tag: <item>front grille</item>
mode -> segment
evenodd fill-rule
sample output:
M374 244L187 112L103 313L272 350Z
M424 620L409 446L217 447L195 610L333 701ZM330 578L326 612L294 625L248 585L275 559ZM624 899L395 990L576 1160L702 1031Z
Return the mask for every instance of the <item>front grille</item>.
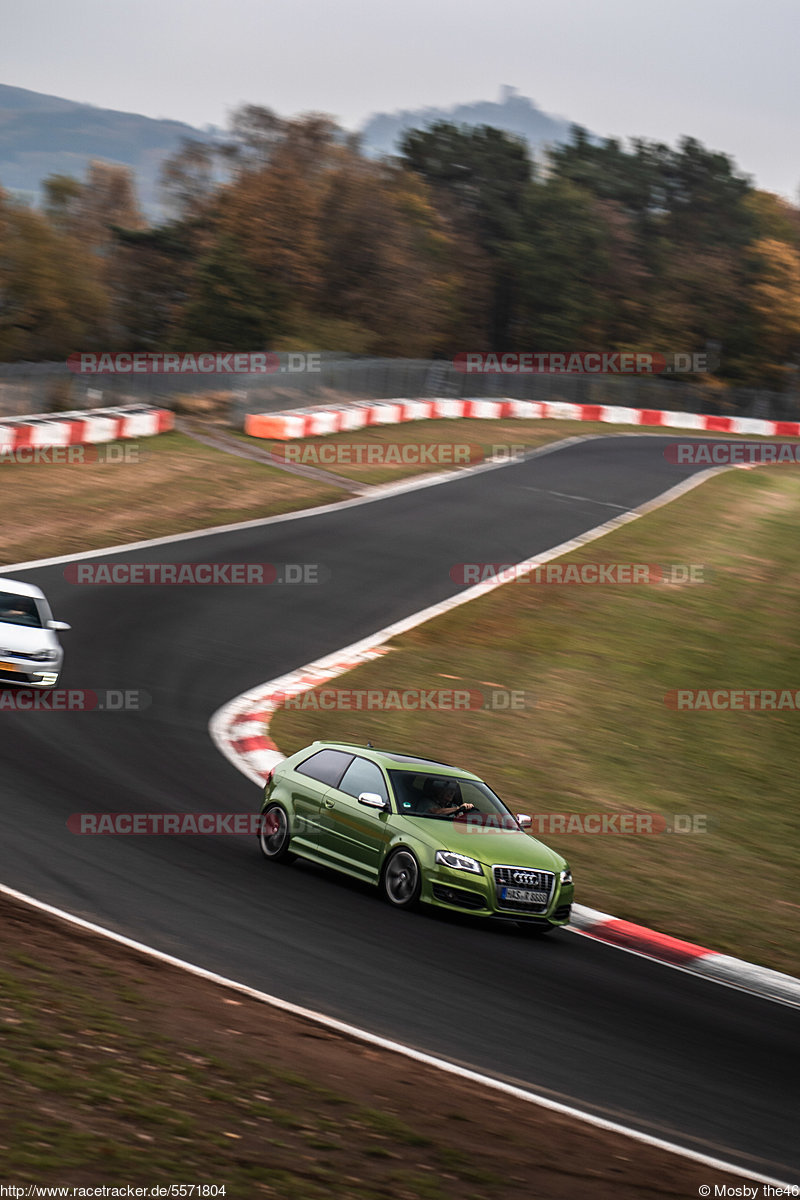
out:
M555 876L553 872L537 870L521 866L494 866L493 871L496 890L498 907L504 910L531 913L546 912L552 898L555 886ZM519 888L531 893L530 898L525 900L502 898L502 888Z
M0 682L23 683L29 683L38 680L39 676L16 671L12 672L6 671L0 671Z

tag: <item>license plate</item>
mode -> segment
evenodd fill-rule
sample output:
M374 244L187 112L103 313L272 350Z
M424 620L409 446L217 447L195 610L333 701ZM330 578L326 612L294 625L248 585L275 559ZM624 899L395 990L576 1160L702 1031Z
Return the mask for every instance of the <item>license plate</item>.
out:
M534 904L542 904L547 902L547 893L524 889L509 887L503 887L501 894L502 899Z
M18 671L22 669L19 665L9 662L4 661L0 661L0 670L11 671L11 672Z

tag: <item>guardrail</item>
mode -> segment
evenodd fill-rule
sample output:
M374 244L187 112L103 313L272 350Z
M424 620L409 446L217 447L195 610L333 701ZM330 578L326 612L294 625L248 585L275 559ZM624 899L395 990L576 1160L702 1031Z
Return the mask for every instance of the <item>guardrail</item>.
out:
M0 417L145 403L180 409L187 398L218 393L234 423L242 427L246 414L364 400L389 400L397 396L464 399L510 399L743 416L769 420L800 420L800 397L795 391L781 393L764 389L711 387L698 378L682 380L648 376L606 376L554 374L464 374L448 360L357 358L321 352L319 369L269 374L82 374L71 372L64 362L0 364Z

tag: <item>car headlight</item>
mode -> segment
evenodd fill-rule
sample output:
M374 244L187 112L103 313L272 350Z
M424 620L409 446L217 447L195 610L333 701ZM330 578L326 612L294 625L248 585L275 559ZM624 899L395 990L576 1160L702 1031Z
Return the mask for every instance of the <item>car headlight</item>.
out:
M569 867L563 868L560 873L560 882L563 884L569 884L573 883L573 878L572 873Z
M45 649L28 655L27 656L31 661L42 662L51 662L56 660L58 656L57 652L49 649Z
M478 874L483 874L481 865L477 860L465 855L445 850L438 850L435 855L435 862L453 869Z

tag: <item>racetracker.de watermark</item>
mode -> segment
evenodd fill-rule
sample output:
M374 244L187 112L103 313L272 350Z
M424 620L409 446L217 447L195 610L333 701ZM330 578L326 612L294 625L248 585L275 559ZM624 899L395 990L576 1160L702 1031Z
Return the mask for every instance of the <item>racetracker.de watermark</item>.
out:
M277 585L314 585L329 580L332 574L326 566L316 563L129 563L83 562L68 564L64 569L64 578L69 583L80 585L105 586L173 585L180 586L246 585L256 586Z
M44 690L14 686L0 690L0 711L21 712L129 712L143 711L153 703L149 693L140 689L104 689L100 690L55 688Z
M518 447L496 446L488 454L482 447L465 443L379 442L340 442L328 444L312 444L286 442L273 445L271 449L271 459L282 464L309 465L324 467L351 465L377 466L382 465L407 465L452 466L467 465L485 460L500 461L511 458L510 450L518 451Z
M756 689L752 688L724 689L675 689L665 694L664 703L668 708L679 711L690 711L709 712L713 711L766 712L800 711L800 690L786 689Z
M217 375L236 374L251 375L285 373L317 373L321 371L321 352L212 352L192 353L110 352L88 353L72 353L66 361L67 368L74 373L92 375L172 374L179 375Z
M465 374L554 374L581 375L650 375L666 373L704 373L713 369L716 364L707 353L697 353L646 351L641 352L611 351L605 352L585 351L581 352L537 352L503 353L465 352L456 355L453 360L454 369Z
M146 452L136 443L125 442L94 445L46 446L24 446L0 448L0 466L4 463L27 465L63 465L128 464L142 462Z
M531 693L497 687L487 689L449 688L347 689L325 687L296 693L277 692L267 697L267 703L294 711L426 711L449 712L482 711L519 711L534 707L534 699Z
M84 813L71 814L67 821L67 829L74 834L83 835L151 836L200 835L212 836L223 835L259 835L264 825L264 818L261 814L249 812L229 813L158 812L154 813L133 813L127 812L105 813Z
M465 585L519 583L538 585L628 585L701 584L709 582L711 574L707 564L689 563L656 564L640 563L590 562L586 563L551 563L539 566L534 565L491 563L459 563L450 568L450 577L455 583Z
M536 835L555 835L628 836L653 835L672 833L689 834L707 833L709 820L707 814L663 814L648 812L627 812L619 813L532 813L529 831ZM465 823L466 831L477 833L518 829L516 820L503 814L468 812L460 820Z
M683 442L671 443L664 448L664 458L672 464L701 465L769 465L777 463L800 463L800 442L773 442L753 443L740 441L709 443Z

